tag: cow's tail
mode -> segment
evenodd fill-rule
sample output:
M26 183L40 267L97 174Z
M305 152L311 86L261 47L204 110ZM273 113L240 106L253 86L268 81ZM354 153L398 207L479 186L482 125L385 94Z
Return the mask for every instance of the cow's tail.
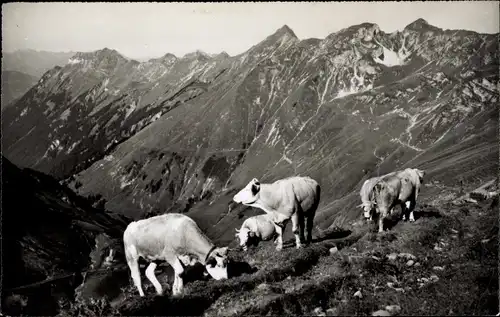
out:
M316 211L319 206L319 205L321 198L321 187L318 183L317 185L316 183L315 194L316 192L314 204L312 209L316 214Z

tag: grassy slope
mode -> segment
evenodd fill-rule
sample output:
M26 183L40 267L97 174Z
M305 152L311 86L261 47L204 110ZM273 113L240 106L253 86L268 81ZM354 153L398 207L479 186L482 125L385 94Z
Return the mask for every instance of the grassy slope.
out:
M416 223L396 223L392 230L378 235L375 227L359 222L352 232L336 229L322 235L313 245L297 251L290 239L282 252L275 252L273 243L265 242L245 253L233 249L231 257L235 263L247 263L258 270L253 273L243 274L225 281L196 281L186 284L186 293L182 298L173 299L167 294L158 298L148 280L143 279L147 294L146 299L139 299L133 286L128 288L124 298L116 308L122 315L187 315L226 316L284 314L368 315L388 305L400 305L400 315L481 315L498 313L498 198L477 203L463 202L458 205L446 202L435 205L423 204L417 206ZM395 259L387 258L391 253L400 254L409 253L415 257L413 266L407 266L408 258L401 256ZM340 250L331 256L329 249L335 246ZM363 298L353 296L359 289ZM434 269L438 265L445 270Z

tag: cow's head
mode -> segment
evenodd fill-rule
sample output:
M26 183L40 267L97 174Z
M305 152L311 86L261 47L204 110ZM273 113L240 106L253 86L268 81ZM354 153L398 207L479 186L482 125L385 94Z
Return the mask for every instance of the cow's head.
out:
M372 218L373 212L376 206L376 202L374 201L371 202L363 203L357 206L358 207L363 209L364 213L364 217L369 220L373 219Z
M236 232L235 237L239 239L239 244L246 252L249 242L250 238L254 238L255 237L255 233L249 229L247 228L243 228L239 229L235 228Z
M233 201L237 203L241 203L245 205L250 205L256 202L259 197L260 187L261 186L259 181L255 178L253 178L246 186L233 197Z
M184 266L194 266L197 262L197 258L192 255L188 254L184 254L186 255L179 255L178 258Z
M227 264L228 260L227 259L228 247L223 247L221 248L216 248L211 252L205 265L207 271L214 279L219 280L228 279Z

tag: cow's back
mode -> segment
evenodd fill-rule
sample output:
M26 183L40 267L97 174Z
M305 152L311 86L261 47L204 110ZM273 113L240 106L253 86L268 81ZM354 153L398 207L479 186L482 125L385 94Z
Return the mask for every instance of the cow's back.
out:
M309 211L316 208L319 203L320 195L320 187L318 182L311 178L306 176L304 177L299 176L295 176L282 180L284 182L282 184L287 194L294 197L300 204L302 210L307 213Z
M172 213L152 217L136 221L134 225L129 225L124 235L124 241L126 238L128 244L132 244L136 247L138 254L146 258L150 256L155 257L163 253L164 250L175 250L182 246L185 240L186 229L193 225L194 221L184 215L180 214Z
M384 195L389 195L392 197L397 199L399 196L401 188L401 180L400 176L396 174L391 174L393 175L386 175L380 178L380 179L376 186L383 184L382 189L383 190L379 191L381 195L386 196Z
M420 180L419 176L415 170L408 168L398 173L401 180L401 185L400 200L404 201L408 199L415 194L416 191L419 191L420 185Z
M256 227L259 232L261 237L263 240L267 240L271 238L274 234L275 232L275 228L274 224L268 214L263 214L254 217L254 222Z

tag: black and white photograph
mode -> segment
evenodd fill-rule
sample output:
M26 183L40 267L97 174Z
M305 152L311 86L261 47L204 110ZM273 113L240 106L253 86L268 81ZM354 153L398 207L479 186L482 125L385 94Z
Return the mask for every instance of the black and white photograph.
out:
M499 75L499 1L334 1L328 2L11 2L2 4L1 141L1 316L232 316L500 316L499 296Z

